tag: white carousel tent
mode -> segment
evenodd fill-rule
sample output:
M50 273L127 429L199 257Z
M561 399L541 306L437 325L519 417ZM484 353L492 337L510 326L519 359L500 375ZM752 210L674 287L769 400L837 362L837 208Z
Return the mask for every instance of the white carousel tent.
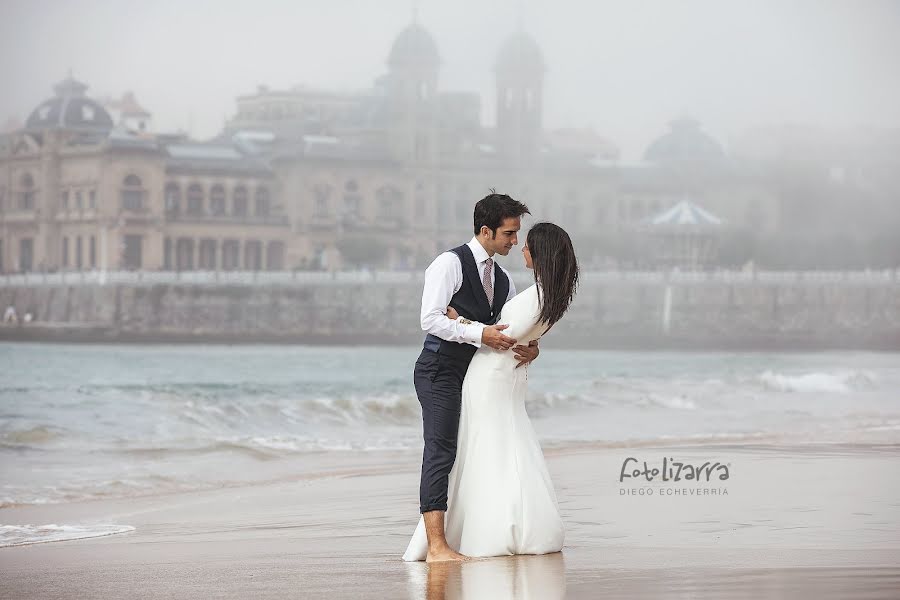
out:
M719 243L725 224L723 219L687 199L683 199L670 208L649 217L641 221L640 228L648 238L653 262L660 266L675 267L692 270L704 267L714 261L717 255Z

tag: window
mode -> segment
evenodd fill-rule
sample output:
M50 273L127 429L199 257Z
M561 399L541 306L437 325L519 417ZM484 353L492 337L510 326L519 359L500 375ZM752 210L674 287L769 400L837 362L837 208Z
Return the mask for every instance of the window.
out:
M167 236L164 240L164 270L172 270L173 266L173 248L172 239Z
M429 139L427 135L423 134L418 134L415 136L414 149L414 158L421 160L427 158L429 149Z
M460 224L473 224L473 208L470 200L469 189L467 185L460 185L458 193L458 197L452 201L455 207L456 221Z
M33 266L33 238L22 238L19 243L19 270L22 272L27 272L32 270Z
M199 250L198 267L202 270L213 270L217 269L216 258L217 247L216 240L210 239L202 239L199 244Z
M245 270L252 270L256 271L260 270L262 266L261 253L261 241L252 240L245 242L244 253L244 266Z
M92 235L89 242L89 262L91 268L96 268L96 238Z
M131 174L124 178L122 186L121 197L121 206L123 210L140 211L142 207L143 192L141 179L135 175ZM82 208L81 192L77 192L77 199L78 209Z
M69 265L69 241L68 237L62 237L62 247L61 252L62 254L61 259L62 267L66 269Z
M122 265L125 270L139 270L142 266L142 235L125 235L123 239L123 248Z
M22 210L33 210L35 206L35 198L36 194L33 177L27 173L21 177L20 184L19 209Z
M437 194L438 200L436 204L437 222L441 225L445 227L450 225L453 214L452 208L453 206L453 197L449 184L438 184Z
M316 185L313 190L314 194L314 202L313 215L318 218L326 218L329 213L329 199L331 192L330 186L324 185ZM351 211L346 204L346 195L345 198L345 214L351 214ZM358 202L356 208L358 213Z
M222 244L222 268L225 270L235 270L239 268L240 245L238 240L224 240Z
M427 197L424 184L420 181L415 184L415 194L414 198L415 206L415 219L420 219L425 218Z
M183 270L193 270L194 260L194 240L187 238L179 238L176 243L176 269L180 271Z
M258 187L256 191L255 204L255 215L259 217L268 217L270 213L270 198L268 189L264 187Z
M400 218L400 213L403 194L399 189L393 186L385 186L377 190L376 195L378 210L378 218L391 220Z
M284 251L285 247L283 242L279 241L271 241L267 244L266 255L266 269L272 271L284 270Z
M181 201L181 191L179 185L173 182L171 182L166 185L165 192L165 209L168 216L176 216L180 213Z
M91 209L95 209L96 207L96 191L94 190L90 190L89 193L89 208Z
M223 186L217 184L212 187L210 193L210 213L214 216L224 216L226 213L226 194Z
M566 202L564 210L564 219L569 223L575 224L579 222L581 215L580 205L578 203L578 197L576 191L569 189L566 194Z
M202 216L204 211L203 202L204 204L204 194L202 186L196 183L190 185L187 190L187 204L186 213L191 216Z
M82 255L82 237L77 235L76 239L75 252L75 256L76 268L80 270L83 266Z
M343 215L359 219L361 216L361 197L358 184L355 180L350 180L345 183L343 199Z
M60 209L64 211L68 211L68 204L69 194L68 190L64 190L61 192L60 203Z
M244 217L247 215L248 201L248 195L247 190L244 186L239 186L234 189L233 196L233 208L232 215L239 217Z
M79 211L83 209L83 195L81 191L77 191L75 194L76 202L76 207Z

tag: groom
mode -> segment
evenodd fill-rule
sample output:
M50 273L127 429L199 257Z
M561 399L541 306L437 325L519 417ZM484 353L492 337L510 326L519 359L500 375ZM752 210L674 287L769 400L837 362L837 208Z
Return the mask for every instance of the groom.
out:
M505 256L516 243L522 215L530 213L527 206L506 195L491 193L476 204L474 212L474 237L468 242L438 256L426 270L421 312L421 327L427 333L422 351L415 365L414 384L423 414L424 446L420 488L420 511L423 515L428 539L427 562L462 560L466 557L449 547L444 533L444 515L447 508L449 474L455 460L461 404L462 383L471 359L482 344L503 352L512 348L520 365L533 361L539 354L536 340L527 346L516 346L516 340L501 333L508 325L495 325L504 304L517 293L508 272L494 263L494 254ZM464 318L452 321L446 314L448 305Z

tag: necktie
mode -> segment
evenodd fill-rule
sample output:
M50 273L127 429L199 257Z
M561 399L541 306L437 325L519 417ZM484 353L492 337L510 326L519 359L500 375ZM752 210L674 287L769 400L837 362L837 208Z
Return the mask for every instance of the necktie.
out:
M490 257L485 261L485 265L482 280L483 286L490 306L492 307L494 298L493 285L491 279L491 277L493 262Z

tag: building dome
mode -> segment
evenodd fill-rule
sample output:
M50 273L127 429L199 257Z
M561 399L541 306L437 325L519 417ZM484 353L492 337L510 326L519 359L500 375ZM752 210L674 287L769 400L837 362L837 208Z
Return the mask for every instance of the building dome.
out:
M70 77L54 86L56 96L43 102L34 109L26 121L25 130L61 129L96 132L107 132L112 130L114 124L109 114L101 104L85 96L87 85L75 80Z
M541 50L534 38L521 30L508 37L499 50L495 67L498 72L529 73L543 73L545 67Z
M725 158L725 154L719 143L701 130L699 122L690 118L681 118L670 122L670 131L651 143L645 153L645 160L655 162L682 161L717 161Z
M396 38L392 46L388 60L390 67L413 64L435 66L439 64L440 60L436 42L430 33L423 27L417 23L413 23L401 32Z

